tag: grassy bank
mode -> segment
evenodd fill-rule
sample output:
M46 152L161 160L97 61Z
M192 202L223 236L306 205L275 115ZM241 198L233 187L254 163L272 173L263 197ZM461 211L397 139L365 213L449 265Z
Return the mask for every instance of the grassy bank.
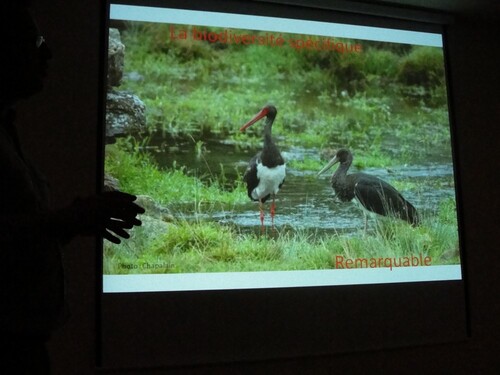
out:
M234 227L221 225L207 221L197 221L177 220L170 224L167 229L148 242L148 247L143 246L149 234L139 230L133 236L131 240L121 245L106 244L104 270L106 274L153 273L229 272L334 269L337 255L350 259L363 258L398 258L415 256L430 257L432 265L445 264L459 264L458 247L454 208L451 202L443 202L436 218L427 218L421 227L414 228L402 222L394 221L384 221L375 226L365 235L361 229L358 236L335 233L320 236L316 233L304 230L277 229L274 233L269 229L265 235L243 233ZM144 269L145 264L158 266Z
M243 202L247 200L246 192L240 177L234 184L234 188L230 191L224 188L224 174L211 175L204 183L199 176L193 175L185 168L161 168L154 160L151 154L141 150L140 146L131 139L117 139L117 144L106 146L105 168L106 172L119 180L121 190L152 197L159 204L166 205L173 203L191 203L202 204L206 202L222 205L231 205Z

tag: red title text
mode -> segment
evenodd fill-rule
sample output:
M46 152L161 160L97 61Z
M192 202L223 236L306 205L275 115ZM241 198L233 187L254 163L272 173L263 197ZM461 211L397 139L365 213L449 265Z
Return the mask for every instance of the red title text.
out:
M308 36L298 37L288 37L281 34L265 33L261 34L237 33L227 29L220 32L216 32L200 29L194 26L189 29L177 29L172 25L170 25L169 32L171 40L185 40L190 39L198 41L205 41L211 43L248 45L257 45L273 47L282 47L286 46L298 51L310 50L321 51L330 51L340 53L358 53L362 52L362 45L357 43L349 43L332 38L326 37L312 37Z

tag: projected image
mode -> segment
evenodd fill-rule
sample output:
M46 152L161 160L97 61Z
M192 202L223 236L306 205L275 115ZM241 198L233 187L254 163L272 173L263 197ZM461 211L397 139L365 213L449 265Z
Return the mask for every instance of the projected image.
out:
M284 271L377 270L391 272L460 264L452 156L443 51L438 34L438 42L413 41L411 34L405 41L378 39L376 31L349 37L354 26L340 25L329 34L310 27L302 29L291 24L280 29L265 26L274 24L247 16L249 24L226 25L210 21L210 13L203 14L204 24L187 11L168 18L169 11L163 8L164 20L149 21L136 16L111 18L108 71L108 96L106 116L105 187L134 193L146 210L142 227L133 230L131 240L119 245L104 243L104 275L196 275L222 274L235 275L292 274Z

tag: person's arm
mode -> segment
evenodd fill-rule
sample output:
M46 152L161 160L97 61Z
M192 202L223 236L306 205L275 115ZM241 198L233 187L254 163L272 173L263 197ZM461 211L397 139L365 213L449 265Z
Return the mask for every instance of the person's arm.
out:
M120 237L125 238L129 237L127 230L142 223L137 219L137 215L144 212L143 208L134 203L135 196L125 193L115 191L84 198L78 198L68 207L39 214L28 214L0 215L0 225L1 241L5 243L12 243L28 241L49 237L65 242L77 235L100 235L114 243L120 243Z

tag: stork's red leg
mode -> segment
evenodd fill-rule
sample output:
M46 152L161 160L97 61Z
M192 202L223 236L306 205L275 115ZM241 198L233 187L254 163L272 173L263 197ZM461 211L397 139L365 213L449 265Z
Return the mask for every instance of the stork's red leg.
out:
M272 201L270 209L271 219L272 228L274 231L274 225L275 207L275 196L273 195Z
M264 216L263 204L261 200L259 200L260 219L261 223L261 231L263 234L264 230Z

